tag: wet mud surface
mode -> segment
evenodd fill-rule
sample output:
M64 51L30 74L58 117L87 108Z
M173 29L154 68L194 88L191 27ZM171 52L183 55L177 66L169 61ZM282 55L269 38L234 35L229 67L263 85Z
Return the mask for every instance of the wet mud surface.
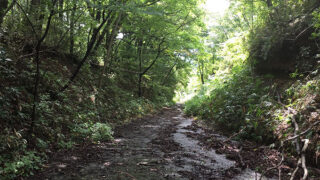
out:
M176 106L169 108L163 108L158 114L141 119L115 130L115 138L113 142L106 142L98 144L93 144L86 147L78 148L71 151L58 153L49 160L43 171L29 179L72 180L110 179L121 180L139 180L192 179L196 180L207 179L217 179L252 180L260 177L260 174L252 170L259 165L252 163L260 159L255 159L256 154L249 154L245 152L239 156L239 142L230 141L226 143L227 138L208 130L204 129L199 126L190 118L184 116L180 106ZM273 179L274 174L271 173L261 179ZM275 155L275 159L270 161L271 164L276 162L280 159Z

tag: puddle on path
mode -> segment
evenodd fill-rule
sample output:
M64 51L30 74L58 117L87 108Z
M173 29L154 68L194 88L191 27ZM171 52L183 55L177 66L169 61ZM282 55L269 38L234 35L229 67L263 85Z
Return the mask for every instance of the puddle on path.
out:
M224 154L218 154L213 150L208 150L201 146L198 140L187 135L189 133L194 133L201 134L205 132L200 128L191 130L185 127L192 125L192 119L183 117L182 109L177 108L168 108L161 113L155 116L140 122L129 125L118 130L116 140L112 143L105 143L91 146L84 150L70 154L65 154L53 160L48 164L49 168L36 176L29 178L32 179L72 180L110 179L111 180L156 180L175 179L173 180L194 179L198 180L205 179L223 179L246 180L255 180L256 176L259 177L254 171L247 169L234 178L227 178L223 175L226 170L235 166L235 162L227 159ZM159 142L162 142L155 145L153 141L158 138ZM173 144L178 144L171 149L169 147ZM226 138L217 134L218 138Z
M192 172L189 174L189 178L194 178L194 176L198 176L198 179L203 179L224 178L222 173L230 168L235 166L235 162L227 159L225 155L216 153L215 150L207 150L200 146L198 140L188 137L186 133L195 133L199 134L203 133L203 129L191 130L187 129L187 127L192 125L192 119L183 117L181 113L178 117L173 117L181 122L177 127L177 131L173 135L174 141L178 143L183 147L183 151L174 152L175 159L180 159L178 164L170 164L166 167L172 171L171 176L177 179L189 179L181 177L180 173ZM247 169L232 179L237 180L252 180L259 179L261 175L249 169ZM222 136L217 134L220 139L227 139ZM267 179L266 177L261 179Z

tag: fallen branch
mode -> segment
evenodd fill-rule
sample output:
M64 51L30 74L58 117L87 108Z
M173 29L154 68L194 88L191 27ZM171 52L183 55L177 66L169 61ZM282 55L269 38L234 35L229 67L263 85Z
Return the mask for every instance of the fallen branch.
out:
M297 135L293 135L295 136L289 138L283 141L285 142L293 140L298 138L306 134L311 130L313 129L313 127L320 123L320 121L316 121L318 122L313 123L310 127L303 132Z
M307 148L309 143L309 139L304 139L300 141L305 143L304 144L302 150L300 146L300 142L297 138L311 130L314 126L315 125L319 123L319 122L314 123L314 124L305 131L303 133L297 134L298 130L299 132L299 127L296 121L295 116L294 118L293 116L292 121L294 125L294 137L286 139L293 140L295 140L294 141L296 145L296 150L299 156L300 156L298 160L297 165L290 178L290 180L293 180L300 166L300 165L304 172L304 174L302 178L302 180L306 180L308 176L308 170L306 166L305 152Z
M305 152L307 148L309 143L309 139L304 139L302 140L304 143L304 145L302 149L301 155L301 159L302 167L304 171L304 174L302 180L306 180L308 176L308 170L306 166L306 161Z
M290 180L293 180L299 168L300 163L301 165L301 160L300 157L297 163L297 166L293 172L290 178Z
M302 176L302 180L306 180L308 176L308 170L306 166L305 152L307 148L309 143L309 139L303 139L302 142L304 142L304 145L301 151L301 154L299 160L298 158L297 166L291 176L290 180L293 180L301 164L301 168L303 169L304 173L303 178Z
M297 136L298 130L299 132L299 127L297 122L295 118L295 115L292 119L292 122L294 126L294 136ZM298 170L301 163L301 158L299 158L297 164L296 168L293 172L291 176L290 180L293 180ZM293 139L296 145L296 150L299 155L301 154L300 142L299 142L297 138L295 138Z
M294 140L294 141L296 145L296 150L299 156L300 156L297 162L297 165L291 176L290 180L293 180L300 166L304 170L304 174L302 178L302 180L306 180L308 176L308 170L306 166L306 163L305 152L307 148L309 143L309 139L304 139L300 141L305 143L304 144L302 150L300 147L300 143L298 139L300 137L306 134L311 130L318 124L320 123L320 121L318 121L312 124L311 126L301 133L297 134L299 130L299 127L297 122L296 121L295 117L293 117L292 120L292 122L294 126L294 136L288 138L281 142L281 147L280 145L279 149L282 149L281 157L282 156L280 163L275 166L268 169L264 172L261 175L260 180L261 180L264 175L265 174L270 171L274 169L278 169L279 173L279 180L281 180L281 169L280 167L284 161L283 148L284 143L290 141ZM294 109L290 108L288 108L289 112L294 114L295 116L297 113Z
M243 128L238 132L232 135L227 139L222 142L224 143L231 141L230 140L236 136L237 136L244 131L245 127ZM241 146L241 148L242 148L242 147Z
M278 179L281 180L281 168L279 166L278 171Z

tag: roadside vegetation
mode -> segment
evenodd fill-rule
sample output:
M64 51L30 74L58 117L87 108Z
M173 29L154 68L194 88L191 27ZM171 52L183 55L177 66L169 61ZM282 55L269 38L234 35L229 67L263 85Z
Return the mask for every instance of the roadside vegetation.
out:
M210 29L213 35L206 37L210 48L206 51L212 54L212 59L205 61L199 58L198 69L205 63L204 67L211 67L203 72L199 70L193 73L197 83L191 82L181 95L193 93L193 97L186 102L185 111L188 115L197 117L213 128L227 133L237 139L247 140L249 139L258 143L286 150L288 154L296 156L306 160L308 165L319 167L318 158L320 150L319 133L320 109L320 79L319 70L320 66L319 51L319 1L279 1L275 0L259 1L238 1L231 1L228 11L222 17L218 17ZM300 162L299 166L306 170L304 166ZM206 80L201 80L203 75ZM301 148L305 145L306 149Z
M4 179L15 179L32 175L54 153L93 143L112 140L114 128L139 119L145 115L157 111L160 107L173 105L175 101L188 99L185 103L185 113L198 119L207 127L216 129L238 140L248 140L277 149L287 155L297 157L303 180L308 176L306 165L319 167L320 144L319 140L320 122L320 4L318 0L231 0L228 10L222 15L206 13L204 9L204 0L37 0L2 0L0 6L0 177ZM292 178L297 175L292 171Z
M143 0L134 1L120 0L100 0L96 1L76 0L6 0L1 2L0 11L1 35L0 55L0 179L12 179L32 175L34 171L42 168L41 164L56 151L70 149L90 143L97 143L111 140L114 127L125 124L155 111L160 107L172 105L172 100L177 83L184 81L191 66L185 59L193 48L202 46L197 40L199 33L204 26L202 19L203 12L199 7L200 2L193 0L183 1L167 0L163 1Z

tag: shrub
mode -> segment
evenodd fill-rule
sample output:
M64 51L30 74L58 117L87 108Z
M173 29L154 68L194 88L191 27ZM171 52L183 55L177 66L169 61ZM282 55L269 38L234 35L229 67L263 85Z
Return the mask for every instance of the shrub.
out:
M0 176L4 178L5 179L13 179L20 176L24 176L33 175L33 170L35 170L39 169L39 166L42 161L40 155L39 157L35 151L27 151L23 154L17 154L10 160L12 161L8 161L9 158L5 156L0 156L0 165L1 163L0 170Z
M112 139L112 135L113 133L110 126L108 124L104 123L96 123L92 124L86 123L81 123L83 124L76 125L73 130L73 139L76 140L81 140L85 139L95 141L95 142L100 141L107 141Z

